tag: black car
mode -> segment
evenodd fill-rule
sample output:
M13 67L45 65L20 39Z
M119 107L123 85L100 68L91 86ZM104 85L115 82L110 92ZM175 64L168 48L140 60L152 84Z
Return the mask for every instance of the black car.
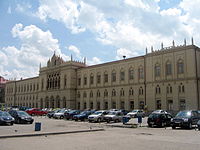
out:
M34 120L29 114L24 111L11 110L10 112L9 110L9 114L13 117L14 117L15 121L15 123L27 123L32 124Z
M2 124L13 125L13 124L15 120L8 112L0 111L0 124Z
M79 110L72 110L68 112L65 112L64 114L64 118L68 120L71 119L73 119L73 116L76 115L80 114L81 111Z
M171 114L167 113L151 113L148 118L147 122L149 127L157 126L159 127L163 127L170 126L171 122L172 117L173 118Z
M200 117L198 111L192 110L184 110L186 111L182 111L178 112L178 113L171 121L172 128L175 129L177 127L187 128L191 129L193 125L197 125L197 123L200 119Z

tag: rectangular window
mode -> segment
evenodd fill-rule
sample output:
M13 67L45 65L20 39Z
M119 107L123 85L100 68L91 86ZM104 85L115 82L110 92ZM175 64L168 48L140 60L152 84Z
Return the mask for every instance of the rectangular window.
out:
M161 109L161 100L156 100L156 109Z
M159 77L160 75L160 66L155 66L155 77Z
M144 73L143 68L139 68L138 72L139 76L139 79L144 79Z
M87 77L84 77L84 85L87 85Z
M124 109L125 108L125 104L124 101L121 101L121 109Z
M130 101L130 109L133 110L134 108L134 101Z
M186 108L186 104L185 99L180 99L180 110L185 110Z
M112 82L116 82L116 73L114 71L112 74Z
M92 76L90 76L90 84L93 84L94 82L94 77Z
M172 73L172 64L166 64L166 75L171 75Z
M184 73L184 64L181 62L179 62L177 68L178 66L178 74L180 74Z
M133 80L134 78L134 70L129 70L129 80Z
M78 84L80 87L81 83L81 78L78 78Z
M108 74L104 74L104 82L107 83L108 81Z
M167 110L171 111L172 109L173 111L173 100L167 100Z
M125 80L125 72L123 71L121 72L120 73L120 80L123 81Z
M101 75L97 75L97 83L100 84L101 80Z

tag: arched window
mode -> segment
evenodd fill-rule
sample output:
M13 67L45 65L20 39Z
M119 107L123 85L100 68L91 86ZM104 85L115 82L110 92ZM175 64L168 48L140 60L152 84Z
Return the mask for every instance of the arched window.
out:
M93 92L91 90L90 94L90 97L93 97Z
M114 88L112 91L112 96L116 96L116 90Z
M169 84L168 83L167 90L167 94L169 94L170 93L171 95L172 91L172 86Z
M100 84L101 82L101 74L99 73L97 73L97 84Z
M177 63L177 73L180 74L184 73L184 64L182 59L179 59Z
M100 97L100 91L98 89L97 93L97 97Z
M172 73L172 65L170 61L167 61L166 66L166 75L171 75Z
M179 93L184 93L185 92L185 88L183 84L181 83L180 82L179 89Z
M141 86L139 89L139 95L143 95L143 88Z
M132 86L129 90L129 94L130 96L134 94L134 92L132 88Z
M84 85L87 85L87 77L88 76L84 75Z
M156 93L156 94L160 94L161 92L160 86L158 84L155 89Z
M122 87L120 91L120 96L124 96L124 89Z
M67 76L65 74L64 79L64 87L68 86L67 85Z
M160 77L161 69L160 64L157 63L155 66L155 77Z
M104 92L104 97L108 97L108 93L107 88Z
M132 67L129 69L129 80L133 80L134 78L134 71Z

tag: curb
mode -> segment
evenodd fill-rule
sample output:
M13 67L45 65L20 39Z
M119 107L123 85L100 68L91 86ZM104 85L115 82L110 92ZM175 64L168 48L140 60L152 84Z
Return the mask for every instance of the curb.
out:
M92 132L101 131L105 131L105 129L92 129L88 130L85 130L71 131L54 132L40 133L23 134L19 135L8 135L0 136L0 139L9 138L24 137L40 136L52 135L67 134L77 133Z
M126 124L122 125L105 125L111 127L125 128L135 128L148 127L146 126L142 125L144 126L140 126L137 124Z

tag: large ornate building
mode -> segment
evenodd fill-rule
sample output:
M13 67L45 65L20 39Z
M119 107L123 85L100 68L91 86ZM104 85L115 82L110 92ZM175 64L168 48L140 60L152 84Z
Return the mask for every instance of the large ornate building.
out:
M55 108L60 107L82 109L109 109L113 108L130 110L135 109L145 109L149 110L162 109L176 111L186 109L200 109L199 89L200 65L200 48L194 45L188 45L174 46L174 41L172 47L165 48L155 51L152 48L151 53L146 53L146 55L101 64L97 65L87 66L85 62L72 61L64 61L59 57L54 54L52 58L48 62L46 67L40 68L39 76L37 77L16 81L11 81L6 84L6 104L9 106L14 105L45 108Z

